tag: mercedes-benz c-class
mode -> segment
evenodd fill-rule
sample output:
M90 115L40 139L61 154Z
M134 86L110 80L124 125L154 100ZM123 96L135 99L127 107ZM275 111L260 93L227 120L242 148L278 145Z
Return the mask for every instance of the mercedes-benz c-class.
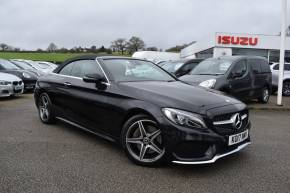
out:
M249 113L245 104L235 99L213 90L191 85L180 81L153 63L148 61L123 57L93 56L83 56L66 61L51 73L39 78L37 82L34 96L40 119L44 123L53 123L57 120L61 120L121 145L130 160L139 165L148 166L156 165L166 161L182 164L201 164L212 163L220 158L239 151L251 143L249 133L250 128Z

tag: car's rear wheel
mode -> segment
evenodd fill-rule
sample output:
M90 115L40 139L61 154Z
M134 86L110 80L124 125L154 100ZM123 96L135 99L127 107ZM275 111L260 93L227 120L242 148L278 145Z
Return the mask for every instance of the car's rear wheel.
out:
M284 96L290 96L290 81L284 81L283 85L283 89L282 92Z
M52 108L52 104L50 99L47 93L42 93L39 97L38 103L38 107L39 115L40 118L43 123L51 123L55 122L55 118L53 114Z
M156 121L145 115L137 115L129 119L124 125L122 132L121 141L124 149L126 153L130 160L139 165L146 166L154 166L159 164L163 161L165 153L165 149L163 145L163 141L162 137L161 130L156 122Z
M264 103L268 103L270 96L270 92L268 87L264 87L266 88L263 88L262 95L258 100L260 101L258 102Z

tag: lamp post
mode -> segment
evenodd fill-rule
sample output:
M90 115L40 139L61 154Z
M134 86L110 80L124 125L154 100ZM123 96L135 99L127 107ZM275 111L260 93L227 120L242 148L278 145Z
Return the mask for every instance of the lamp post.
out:
M282 105L282 97L283 81L284 71L285 53L286 35L287 11L287 0L282 0L282 16L281 33L281 40L280 55L279 72L278 88L277 101L277 105Z

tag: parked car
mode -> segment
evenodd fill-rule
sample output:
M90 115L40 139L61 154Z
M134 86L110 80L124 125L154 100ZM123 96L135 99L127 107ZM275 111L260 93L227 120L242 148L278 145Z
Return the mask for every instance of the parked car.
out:
M246 105L238 100L224 95L217 91L204 89L187 84L180 81L153 63L145 60L121 57L111 57L85 56L70 60L61 65L52 73L38 79L34 96L40 119L44 123L53 123L57 119L68 123L107 139L118 143L124 150L130 160L139 165L148 166L159 164L165 160L181 164L201 164L212 163L220 158L236 152L250 144L249 130L250 126L249 115ZM146 73L139 73L141 69L146 69Z
M52 71L58 67L56 64L50 62L42 61L36 61L41 67L49 69L52 69Z
M283 86L282 92L284 96L290 96L290 63L285 63L284 66ZM278 87L279 68L279 63L272 63L271 67L272 75L272 81L273 93L275 93L277 91Z
M0 97L8 97L17 95L22 94L24 89L24 85L21 79L16 76L12 75L13 74L1 73L0 71Z
M25 61L13 60L14 59L10 60L11 62L20 68L20 69L29 71L33 73L37 76L43 76L44 74L43 72L34 68L26 62Z
M44 74L45 74L49 73L53 71L53 69L42 66L38 63L34 61L30 60L18 59L14 59L14 61L18 61L27 63L29 65L35 69L42 72Z
M17 66L11 62L7 60L3 59L0 59L0 72L2 72L12 74L20 78L24 83L24 91L32 91L34 90L36 81L38 77L34 74L33 73L26 70L23 70L21 69Z
M225 57L213 58L207 59L203 61L187 75L180 77L181 80L193 85L198 85L207 88L219 90L227 93L237 98L245 100L246 99L257 99L263 103L267 103L271 92L272 84L272 77L270 68L268 62L265 58L261 57L253 56L223 56Z
M179 77L187 74L199 64L203 59L183 59L185 60L170 61L163 63L161 67L167 71L168 72L176 76L177 77Z

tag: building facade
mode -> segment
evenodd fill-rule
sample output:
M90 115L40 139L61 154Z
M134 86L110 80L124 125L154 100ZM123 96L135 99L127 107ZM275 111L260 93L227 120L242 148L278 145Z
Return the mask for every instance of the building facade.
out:
M204 58L217 57L227 55L248 55L261 56L267 58L269 62L279 62L280 36L278 35L247 34L225 33L217 32L213 36L206 38L202 39L191 45L183 49L180 54L181 58ZM286 37L286 46L285 61L290 63L290 37Z

